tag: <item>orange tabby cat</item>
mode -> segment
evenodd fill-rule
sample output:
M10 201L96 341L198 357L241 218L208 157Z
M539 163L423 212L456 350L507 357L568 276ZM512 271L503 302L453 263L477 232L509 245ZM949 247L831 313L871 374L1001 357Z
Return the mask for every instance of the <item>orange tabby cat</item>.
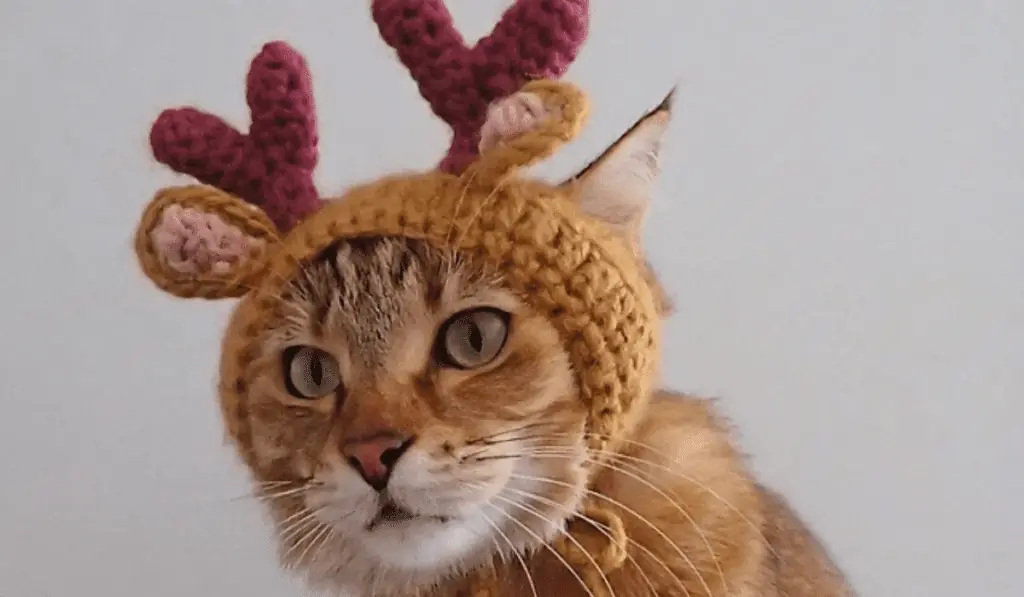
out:
M837 597L855 594L821 545L780 497L755 481L721 419L707 400L658 391L621 449L598 463L588 462L584 426L586 416L563 345L551 325L503 287L501 276L465 256L403 237L341 241L308 266L283 294L285 323L267 335L261 356L262 372L245 394L252 432L234 439L255 456L249 465L274 519L283 563L301 572L315 591L358 597L465 594L464 572L493 565L499 594L519 597L594 596L596 590L616 597ZM565 184L587 212L626 237L642 260L638 236L658 171L659 146L669 118L668 101L642 119L597 161ZM571 561L552 547L587 495L621 516L629 538L626 561L591 587L583 580L588 568L600 570L586 541L573 537L584 556ZM600 468L588 484L587 465Z

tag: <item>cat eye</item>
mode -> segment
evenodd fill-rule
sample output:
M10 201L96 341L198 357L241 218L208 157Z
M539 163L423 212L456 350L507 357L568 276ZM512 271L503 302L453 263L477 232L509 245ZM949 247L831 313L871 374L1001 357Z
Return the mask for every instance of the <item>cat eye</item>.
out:
M335 391L340 386L341 381L338 362L331 355L324 351L308 346L293 346L284 350L282 354L282 362L285 384L287 391L296 398L307 399L316 399L327 395Z
M509 314L494 308L478 308L461 312L448 319L442 326L438 335L436 345L436 358L442 365L462 369L471 369L488 364L498 355L504 346L508 335Z

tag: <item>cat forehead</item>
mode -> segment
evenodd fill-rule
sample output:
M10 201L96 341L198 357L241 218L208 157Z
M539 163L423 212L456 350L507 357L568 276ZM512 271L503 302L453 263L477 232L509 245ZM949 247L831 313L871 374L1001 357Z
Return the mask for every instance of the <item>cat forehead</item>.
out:
M282 294L285 317L275 327L281 328L282 341L297 340L307 337L330 338L339 334L368 357L382 358L394 341L394 332L410 323L431 324L438 316L471 305L485 305L511 309L520 305L500 286L500 276L454 251L430 245L422 241L399 237L373 237L346 240L333 244L299 270Z
M436 246L417 239L394 236L374 236L343 239L333 243L296 270L295 276L286 289L286 297L311 303L336 302L343 307L395 298L421 298L430 305L479 292L497 283L500 278L487 268L452 249Z

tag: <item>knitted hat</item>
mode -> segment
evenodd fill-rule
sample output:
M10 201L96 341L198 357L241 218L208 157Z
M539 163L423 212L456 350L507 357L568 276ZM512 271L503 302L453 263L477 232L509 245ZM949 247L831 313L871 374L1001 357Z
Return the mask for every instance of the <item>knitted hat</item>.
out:
M650 388L656 365L658 327L655 297L632 250L603 224L585 215L565 189L523 176L522 169L548 156L578 133L588 111L584 95L570 84L554 81L567 67L587 33L587 0L518 0L490 35L471 48L465 47L441 0L374 0L371 8L383 38L395 49L437 115L450 125L454 134L448 154L435 171L395 175L353 187L336 200L322 201L313 184L317 139L309 74L301 55L282 42L268 43L252 63L246 84L252 124L246 136L216 117L190 108L165 111L152 127L151 142L157 160L206 184L163 189L146 208L136 234L136 250L144 273L162 289L179 297L240 298L232 331L224 340L219 389L226 407L237 409L233 433L245 458L250 459L245 399L261 334L280 317L276 310L283 288L298 274L298 268L338 240L367 236L402 236L462 251L502 272L508 288L539 313L546 315L559 334L575 372L580 397L589 409L587 442L597 459L621 438ZM518 134L496 140L484 122L510 103L526 107L527 121Z

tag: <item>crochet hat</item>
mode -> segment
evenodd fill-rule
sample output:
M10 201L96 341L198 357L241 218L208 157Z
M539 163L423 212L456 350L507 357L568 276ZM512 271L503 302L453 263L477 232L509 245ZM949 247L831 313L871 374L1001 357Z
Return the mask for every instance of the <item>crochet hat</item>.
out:
M604 224L584 214L567 189L523 176L522 169L548 156L576 135L587 115L585 96L572 85L556 81L573 59L587 32L587 0L520 0L506 12L492 33L472 47L465 46L441 0L374 0L371 9L383 39L395 49L435 113L452 127L452 144L438 168L425 172L393 175L354 187L329 203L318 195L311 177L317 162L317 137L309 72L302 57L284 42L267 43L252 63L247 80L247 99L253 119L248 134L240 133L215 116L190 108L164 111L152 127L151 144L156 159L204 184L162 189L145 209L134 243L144 273L162 289L181 298L239 298L235 322L224 341L219 389L226 408L234 408L235 438L248 435L245 398L261 334L276 321L278 297L304 264L338 240L370 236L402 236L467 253L503 273L505 284L557 329L575 372L580 398L589 407L588 441L596 459L621 437L648 391L656 366L658 319L655 297L632 250ZM248 460L248 440L236 444Z

